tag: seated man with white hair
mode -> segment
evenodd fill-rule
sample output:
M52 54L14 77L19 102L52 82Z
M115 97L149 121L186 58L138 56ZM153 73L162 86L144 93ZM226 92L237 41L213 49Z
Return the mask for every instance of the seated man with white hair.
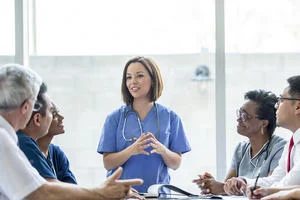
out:
M131 195L131 185L142 184L142 180L138 179L126 180L118 180L123 170L120 168L110 177L106 181L103 185L89 189L83 188L73 184L61 183L54 183L46 182L31 165L24 154L17 145L18 141L16 131L25 127L29 120L32 113L40 86L42 82L40 76L28 68L14 64L10 64L0 67L0 156L1 160L0 165L0 200L13 199L41 199L45 200L50 199L124 199L127 195L135 196L135 194ZM140 198L138 195L136 198Z

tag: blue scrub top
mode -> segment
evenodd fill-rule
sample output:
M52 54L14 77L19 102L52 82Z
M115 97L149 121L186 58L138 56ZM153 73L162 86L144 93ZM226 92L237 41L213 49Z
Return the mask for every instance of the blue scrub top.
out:
M31 137L26 135L20 131L17 132L18 139L18 143L20 148L24 153L31 164L39 173L43 178L46 178L57 179L57 178L53 170L50 166L51 166L51 163L49 163L39 149L38 145L37 144Z
M57 146L53 144L50 144L49 147L49 151L48 155L47 160L52 161L51 166L52 168L52 163L55 170L57 177L58 180L63 182L77 184L76 178L70 169L70 167L68 159L63 151Z
M146 117L141 123L143 133L151 132L163 144L171 151L179 153L184 153L190 151L191 149L184 131L181 120L175 112L157 103L150 111ZM122 135L122 130L125 125L124 135L126 139L133 138L133 137L140 138L141 132L138 121L137 114L132 110L131 106L123 106L107 116L102 132L97 151L99 154L115 152L119 152L132 145L134 141L129 142L124 139ZM155 153L148 156L141 154L132 156L122 165L123 169L123 173L120 179L140 178L144 180L143 185L133 187L140 192L147 192L148 187L153 184L170 184L170 176L168 170L168 168L160 155ZM110 176L116 169L107 171L107 176ZM126 126L124 123L125 117L125 112L127 117ZM149 147L146 151L150 152L153 147ZM156 112L158 115L159 122L158 124Z
M49 146L49 152L47 158L42 154L37 144L31 137L26 135L20 131L17 132L19 146L26 156L34 168L36 168L40 175L44 178L58 179L60 181L70 183L77 184L75 177L70 169L69 162L66 156L62 150L58 146L51 144Z

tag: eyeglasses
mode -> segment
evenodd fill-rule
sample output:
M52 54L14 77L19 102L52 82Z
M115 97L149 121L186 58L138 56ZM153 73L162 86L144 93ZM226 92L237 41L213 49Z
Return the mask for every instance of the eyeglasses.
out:
M296 98L290 97L292 98L287 97L283 97L280 95L277 99L277 101L275 105L275 108L278 108L279 104L283 102L285 100L296 100L300 101L300 98Z
M33 109L34 113L35 112L41 111L40 110L42 107L43 106L40 102L36 101L34 104Z
M59 113L59 109L58 111L55 107L52 111L51 109L51 111L53 118L54 119L58 119L60 115Z
M53 118L57 117L59 112L61 112L59 110L53 102L51 102L51 106L52 106L50 110L51 114L52 112Z
M43 104L39 102L37 102L39 101L33 98L31 100L35 101L34 102L34 103L31 116L26 126L28 126L28 125L32 119L34 115L34 114L39 112L43 106Z
M40 110L42 107L43 106L42 103L40 103L37 99L32 97L33 98L26 99L32 101L33 101L33 107L32 111L35 112L41 111ZM25 99L24 103L26 101Z
M259 117L253 116L254 117L250 116L244 112L240 109L237 109L236 112L237 119L241 119L244 123L246 120L251 120L253 118L257 118Z

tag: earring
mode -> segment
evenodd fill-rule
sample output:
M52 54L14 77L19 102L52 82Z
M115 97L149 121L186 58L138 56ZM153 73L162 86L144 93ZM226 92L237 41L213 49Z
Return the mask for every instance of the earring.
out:
M264 130L262 126L261 130L261 134L264 135Z

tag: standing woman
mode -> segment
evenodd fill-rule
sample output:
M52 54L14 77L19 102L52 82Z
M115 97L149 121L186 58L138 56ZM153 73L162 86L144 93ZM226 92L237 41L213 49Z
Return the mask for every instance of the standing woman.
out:
M191 149L185 134L181 120L175 112L164 106L155 102L161 96L163 88L163 83L159 68L152 59L143 57L135 57L127 62L124 69L121 89L123 98L125 104L107 116L102 132L98 147L98 153L103 154L104 167L108 170L107 176L110 176L119 166L123 166L123 173L120 179L135 178L140 178L144 180L144 184L134 188L139 192L147 192L148 187L153 184L166 184L170 183L170 176L168 170L170 168L175 170L180 166L181 160L181 154L190 151Z

